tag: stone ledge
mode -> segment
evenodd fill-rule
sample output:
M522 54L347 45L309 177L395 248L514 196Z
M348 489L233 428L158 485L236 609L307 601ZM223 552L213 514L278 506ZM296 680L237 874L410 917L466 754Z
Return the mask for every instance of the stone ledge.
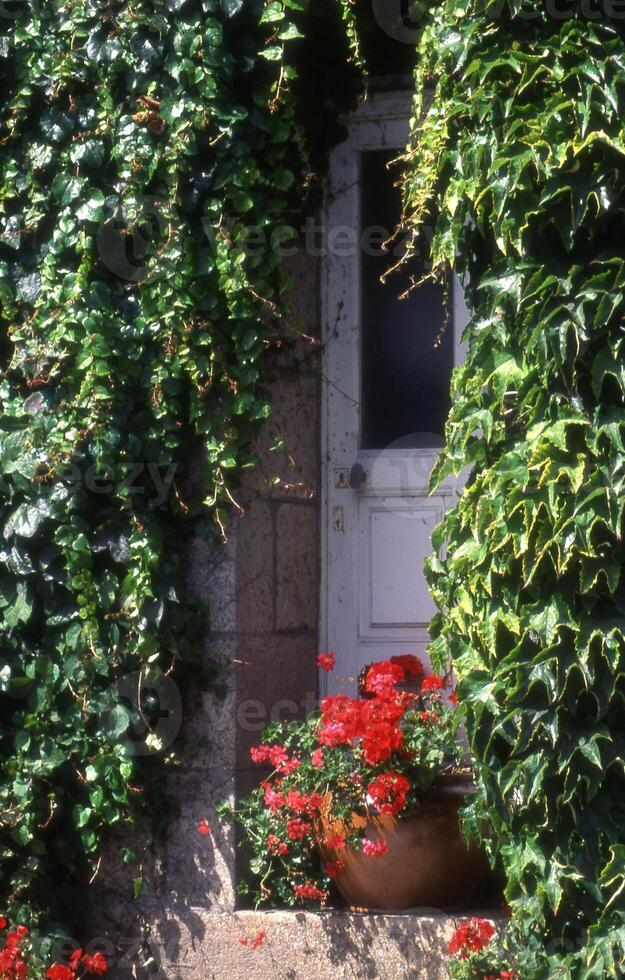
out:
M289 980L402 980L449 980L447 945L457 923L472 914L468 911L456 916L427 910L423 913L380 914L333 911L322 912L266 911L215 912L192 906L169 910L152 925L153 949L158 949L161 959L161 976L171 980L266 980L269 976ZM263 946L255 950L241 944L242 939L250 940L262 929L267 933ZM500 925L501 915L490 915L481 910L478 914Z

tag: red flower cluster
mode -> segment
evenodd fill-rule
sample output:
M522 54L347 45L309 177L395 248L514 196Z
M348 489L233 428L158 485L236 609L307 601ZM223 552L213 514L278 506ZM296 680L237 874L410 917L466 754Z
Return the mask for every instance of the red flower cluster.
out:
M373 765L387 760L395 749L400 748L404 737L399 725L405 709L397 695L393 698L384 694L369 701L349 698L344 695L325 698L322 702L322 726L318 734L318 742L330 747L362 739L362 748L366 763Z
M308 795L295 790L291 790L285 793L274 787L267 781L262 781L261 786L264 791L264 803L272 813L287 807L294 813L312 817L321 808L323 801L322 795L316 792Z
M88 973L95 975L102 975L108 971L108 968L106 960L102 953L98 952L92 955L87 954L83 950L79 949L74 952L70 958L70 965L76 972L81 966Z
M22 957L21 942L28 934L28 930L23 926L19 926L13 931L8 933L5 943L5 948L0 951L0 976L5 980L21 980L26 977L27 971L27 966ZM6 928L8 924L7 920L3 918L2 921L5 924L1 928Z
M251 949L255 950L261 947L264 943L267 935L265 930L260 929L253 939L249 940L245 938L240 939L239 942L242 946L251 948Z
M319 748L314 750L311 754L311 762L314 767L318 768L322 768L325 762L324 757L323 749Z
M365 730L362 739L362 749L365 760L369 765L374 765L388 760L393 752L401 747L403 742L403 733L399 725L404 713L404 707L399 699L385 699L375 698L374 700L361 702L362 706L361 712L363 725Z
M308 880L304 885L294 885L294 893L300 898L318 901L323 901L327 898L329 893L318 888L318 887Z
M433 692L442 689L445 685L445 679L439 676L434 674L425 677L421 685L421 689L422 693Z
M364 686L366 692L385 698L392 697L396 694L396 684L405 679L405 673L404 669L401 665L390 660L371 665L367 672Z
M336 861L326 862L324 866L325 872L330 878L335 878L345 873L346 869L346 863L341 859L337 859Z
M57 963L50 967L46 973L47 980L75 980L76 975L72 969L65 965Z
M280 840L278 836L274 834L269 834L267 838L267 847L270 853L282 856L288 854L288 846L284 842Z
M281 775L286 777L296 771L301 765L301 761L297 757L292 757L291 759L283 763L278 767Z
M448 949L451 954L459 954L460 959L466 959L470 952L477 952L489 944L495 932L493 925L486 920L475 918L463 923L456 930L449 944Z
M286 829L288 835L291 840L300 840L306 836L310 832L312 828L311 824L297 817L289 819L287 822Z
M284 797L284 805L297 814L304 814L311 817L321 808L323 801L321 794L315 792L309 795L299 792L296 790L290 790Z
M516 975L513 971L507 970L501 970L496 976L494 975L484 976L483 980L515 980Z
M99 951L92 955L86 953L81 949L77 949L70 957L69 965L58 963L51 965L45 973L46 980L77 980L80 971L80 976L87 974L101 976L109 970L105 957ZM28 966L23 957L22 941L29 935L26 927L21 925L7 934L4 947L0 952L0 980L25 980L28 972ZM6 929L9 924L5 917L0 916L0 930Z
M262 744L258 746L250 748L250 755L253 762L260 764L270 763L275 769L280 769L287 763L289 758L286 750L281 745L266 745Z
M368 787L368 793L379 811L388 814L398 814L405 804L410 787L409 779L398 773L390 771L378 776Z
M440 713L436 711L430 710L427 710L419 712L419 718L425 727L432 726L436 724L440 717Z
M345 848L346 844L345 837L339 834L329 834L325 839L325 843L329 849L338 850Z
M330 672L334 669L335 663L335 653L319 653L317 657L317 665L326 672Z
M333 747L339 744L352 742L364 734L364 728L361 713L362 702L342 694L337 696L324 698L321 703L322 719L322 727L318 736L318 742Z
M363 838L362 843L362 851L365 856L372 857L380 857L386 855L389 851L389 846L386 840L382 839L375 841L367 838Z
M274 813L285 805L285 795L270 785L268 781L265 780L260 782L264 792L264 803L272 813Z
M199 821L197 828L197 832L202 836L209 836L212 832L211 827L205 819Z
M405 711L415 703L418 695L398 692L397 684L406 680L412 680L422 675L423 667L419 659L410 655L404 655L369 666L364 683L365 697L361 699L350 698L345 695L324 698L321 705L322 719L317 738L320 743L330 748L362 739L362 749L365 761L368 765L376 765L387 761L393 752L401 748L403 743L403 734L400 723ZM435 675L431 675L422 681L421 692L426 693L440 690L444 685L444 679Z
M79 970L83 970L82 977L85 973L100 976L108 972L108 966L104 955L98 951L92 955L88 954L81 949L76 949L70 958L70 966L58 963L52 965L45 974L47 980L76 980Z

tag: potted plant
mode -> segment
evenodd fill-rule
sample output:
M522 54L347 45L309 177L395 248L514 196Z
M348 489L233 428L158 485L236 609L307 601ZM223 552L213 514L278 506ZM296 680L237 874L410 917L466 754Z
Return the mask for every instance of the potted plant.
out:
M470 900L485 874L485 857L476 846L466 846L459 829L458 811L473 788L457 737L458 717L454 694L448 696L446 678L425 674L418 658L408 654L368 666L361 677L359 697L336 696L323 698L321 710L302 722L274 723L264 731L262 744L250 750L254 762L269 767L258 788L233 811L226 807L243 828L245 840L252 850L250 865L255 884L243 883L239 890L253 895L256 904L326 903L333 883L351 907L399 910L419 906L447 907ZM333 669L334 655L319 654L319 662L326 670Z
M493 924L486 919L474 917L461 923L456 929L448 946L449 953L454 957L450 965L450 973L452 980L518 980L518 974L512 967L510 962L499 947Z

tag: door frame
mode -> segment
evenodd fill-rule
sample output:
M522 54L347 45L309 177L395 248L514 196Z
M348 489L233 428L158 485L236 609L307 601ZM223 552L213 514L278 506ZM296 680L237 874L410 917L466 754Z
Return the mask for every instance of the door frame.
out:
M360 266L358 245L341 255L338 250L338 237L334 239L337 249L330 249L332 229L338 227L360 229L358 160L362 151L397 147L398 153L408 144L413 93L406 91L376 92L343 120L347 130L347 138L331 151L322 214L322 220L326 250L322 259L321 290L322 383L321 398L321 551L319 649L329 650L329 568L330 505L329 496L331 465L336 466L336 460L330 460L330 414L332 410L332 387L339 387L329 379L328 342L343 307L348 303L353 312L353 323L360 324ZM462 361L461 331L466 319L462 288L454 276L451 285L452 327L454 331L454 365ZM360 379L360 340L359 335L351 350L353 361L347 367L356 379ZM345 420L347 425L359 425L359 395L355 400L350 395L348 400L354 403ZM320 673L320 694L327 694L327 675ZM441 488L446 494L453 493L452 486ZM431 458L431 450L424 450L424 454ZM359 456L366 456L367 452L359 451Z

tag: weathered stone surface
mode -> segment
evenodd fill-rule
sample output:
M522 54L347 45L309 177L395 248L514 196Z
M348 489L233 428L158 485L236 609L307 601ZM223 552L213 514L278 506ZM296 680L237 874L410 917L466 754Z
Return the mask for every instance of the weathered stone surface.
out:
M215 805L223 800L232 800L234 793L234 773L230 769L205 771L200 770L172 775L167 780L167 793L177 801L180 813L170 821L165 852L165 879L163 891L171 901L190 902L222 909L233 909L235 904L234 879L234 828L226 822L222 824L216 816ZM208 837L198 834L198 823L205 819L213 831Z
M235 636L212 639L207 645L207 655L216 665L218 672L212 689L208 691L190 690L185 692L183 711L183 723L180 737L173 747L184 766L204 769L234 767L235 761L236 701L234 660L236 656L237 644Z
M316 663L316 634L287 636L271 634L267 636L239 636L237 680L237 758L239 766L249 767L249 747L258 743L263 728L271 721L303 718L317 706L318 682Z
M276 600L276 626L278 630L316 630L318 621L319 569L319 534L317 509L306 505L282 504L278 510L276 572L277 583Z
M320 384L317 376L300 376L292 378L282 378L270 387L272 412L262 429L254 448L259 457L259 465L247 473L242 488L242 493L245 498L255 494L276 499L293 498L312 500L318 497L319 475L319 397ZM269 451L278 438L284 441L284 449Z
M237 523L235 519L229 524L227 543L216 539L208 542L197 538L191 546L187 559L188 564L187 577L188 587L192 593L207 602L210 613L210 622L207 622L207 630L222 632L234 631L236 624L235 595L234 589L235 575L235 562L237 539Z
M274 553L275 537L271 505L261 500L250 502L238 524L236 562L236 620L238 628L247 632L272 630L274 626L274 574L275 558Z
M311 337L318 337L320 333L318 302L319 298L317 277L319 270L319 263L310 256L302 245L296 255L284 260L284 271L291 279L291 285L287 295L288 312L289 318L295 328Z
M90 947L105 949L110 965L109 980L266 980L273 977L289 980L449 980L447 945L457 924L474 914L490 919L501 933L506 921L498 914L491 914L482 909L451 915L428 909L396 914L356 913L338 910L323 912L283 911L221 911L203 908L191 902L158 908L154 903L142 901L127 909L124 925L116 925L115 895L103 896L103 919L109 923L100 932L91 934ZM262 930L267 935L263 944L255 950L248 943ZM145 968L146 958L152 962Z
M449 959L446 948L456 923L451 916L431 914L420 916L407 914L383 915L330 911L325 913L283 912L240 912L218 916L192 907L185 916L173 908L156 924L153 937L164 952L161 969L168 980L267 980L268 976L294 980L405 980L446 980L449 975L447 966ZM241 944L242 939L251 940L261 929L267 933L264 944L255 950Z

